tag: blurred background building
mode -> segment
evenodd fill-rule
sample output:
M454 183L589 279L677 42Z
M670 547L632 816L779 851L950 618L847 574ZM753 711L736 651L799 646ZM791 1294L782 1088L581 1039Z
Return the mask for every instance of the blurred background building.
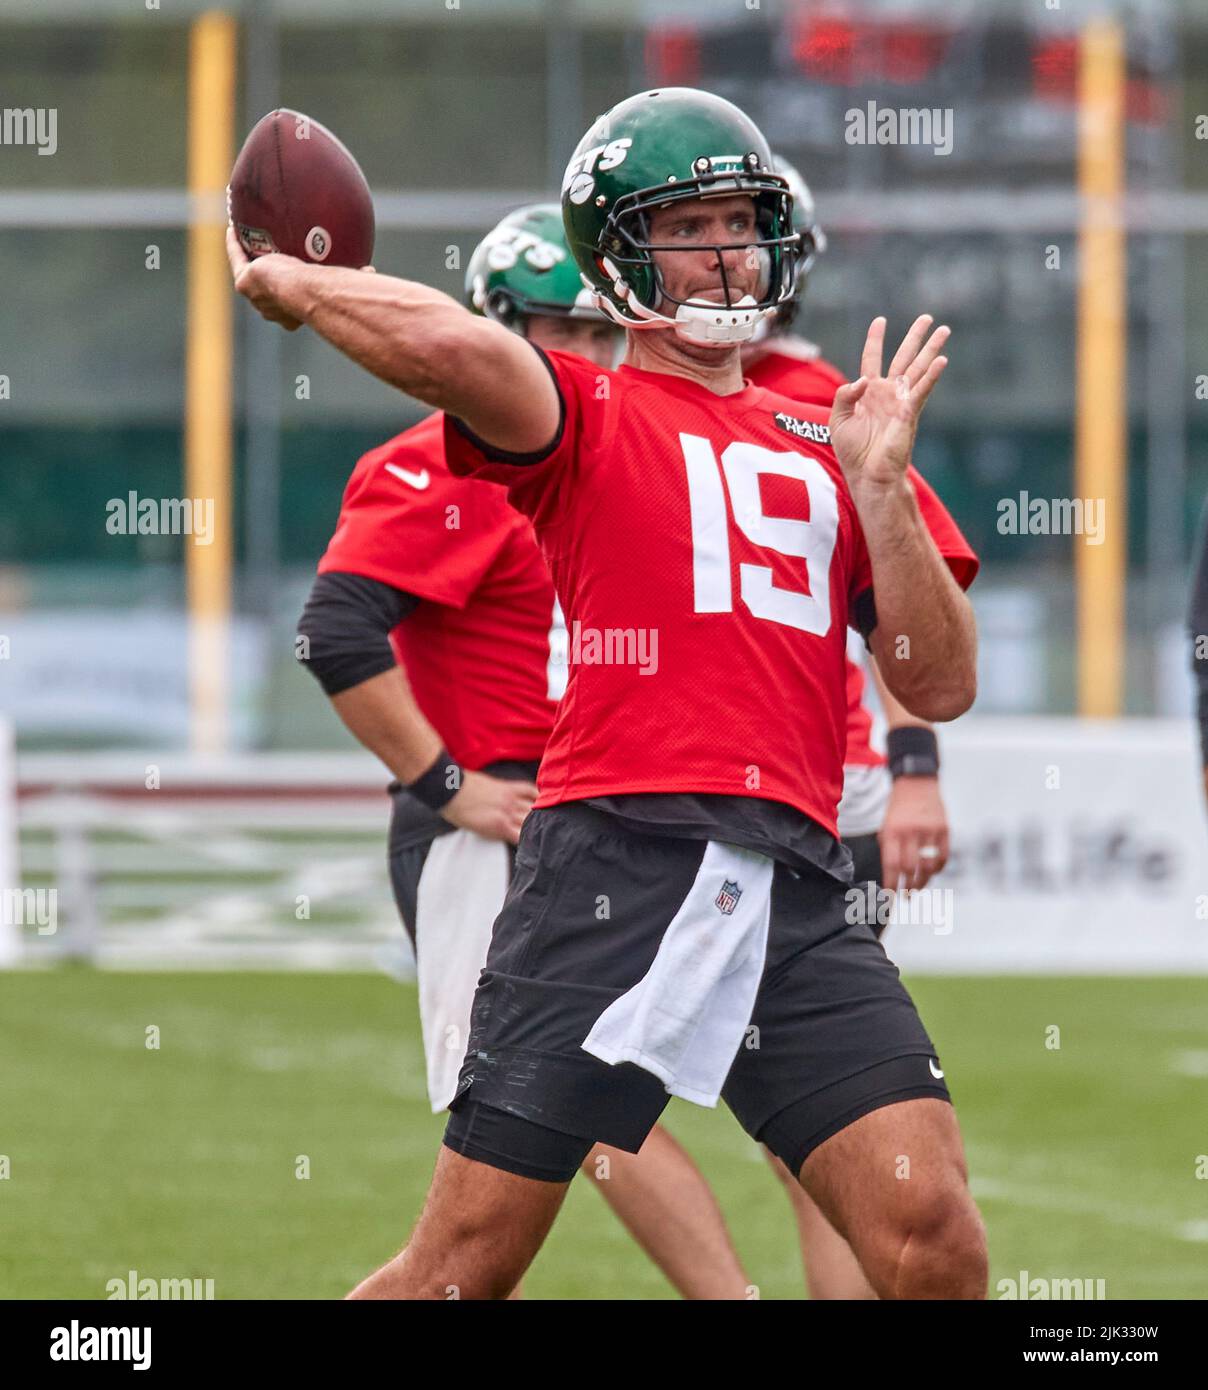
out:
M867 321L885 311L896 329L925 309L954 326L951 368L928 408L916 459L985 561L972 595L982 632L980 696L966 727L990 717L1088 714L1077 663L1111 635L1077 616L1077 535L1001 533L1003 501L1076 497L1079 252L1079 61L1087 20L1107 15L1120 35L1126 291L1124 484L1111 524L1124 532L1123 672L1114 713L1187 719L1192 697L1183 620L1191 544L1208 483L1208 283L1208 9L1161 0L1098 6L1018 0L260 0L231 0L234 148L264 111L285 104L328 124L356 154L376 195L378 268L460 294L469 251L505 210L556 193L567 157L592 119L626 94L663 84L701 85L739 102L810 182L830 245L812 274L799 328L853 374ZM349 827L355 791L341 767L312 759L353 745L294 654L294 624L357 456L420 418L422 406L373 380L308 332L285 335L234 304L233 503L216 521L232 552L224 806L208 830L133 808L147 767L196 749L197 668L190 672L184 536L117 534L106 524L115 501L188 497L184 466L188 269L190 48L204 6L191 0L0 0L0 90L6 110L55 113L41 147L11 124L0 150L0 500L0 714L14 727L20 755L24 881L60 885L85 936L95 923L98 873L109 919L133 920L164 887L133 882L146 865L148 835L201 842L226 825L216 864L232 882L269 858L279 914L292 921L292 874L332 837L332 816L309 842L258 803L243 804L243 831L272 819L277 849L241 846L229 799L233 780L293 787ZM324 881L354 921L378 894L377 930L392 929L380 864L381 804L364 803L354 857ZM949 111L949 145L848 143L849 119L870 106ZM112 806L65 815L64 787L107 779L112 790L135 784L101 874L86 841L103 841ZM264 900L237 895L205 909L237 934L265 912ZM360 755L353 783L376 796L382 770Z
M1000 498L1072 496L1078 201L1075 190L1077 34L1083 6L1015 2L762 3L559 0L283 0L227 6L241 20L236 140L273 104L293 106L331 125L358 156L378 199L378 267L459 293L467 251L503 210L556 189L566 157L593 116L627 93L660 84L704 85L742 104L812 184L830 244L810 283L803 328L839 365L853 369L863 327L875 312L935 311L955 327L951 370L929 410L917 460L986 560L975 596L985 638L979 713L1074 711L1072 538L998 534ZM0 7L0 91L18 106L57 110L57 148L49 159L28 146L0 149L1 369L11 383L0 411L0 611L27 658L5 670L0 705L16 720L22 747L188 741L181 537L111 535L105 526L109 498L181 496L187 201L185 190L189 21L201 5L133 7L121 0L5 0ZM1128 338L1128 652L1125 706L1132 713L1182 713L1190 698L1179 629L1193 526L1208 485L1208 401L1195 385L1208 364L1203 239L1208 232L1205 119L1208 11L1155 0L1118 7L1127 32ZM357 454L418 418L420 407L368 378L308 333L289 337L261 328L240 305L236 389L235 747L276 748L340 743L343 735L292 659L293 620ZM953 148L845 143L845 112L869 103L952 108Z

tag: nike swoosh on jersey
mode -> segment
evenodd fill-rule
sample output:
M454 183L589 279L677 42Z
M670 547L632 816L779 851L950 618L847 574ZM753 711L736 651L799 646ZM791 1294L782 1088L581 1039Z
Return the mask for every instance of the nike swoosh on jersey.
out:
M416 473L387 462L384 467L395 476L417 490L424 490L429 486L431 479L430 473L426 468Z
M939 1079L944 1077L943 1070L938 1067L934 1059L928 1059L929 1068L933 1077Z

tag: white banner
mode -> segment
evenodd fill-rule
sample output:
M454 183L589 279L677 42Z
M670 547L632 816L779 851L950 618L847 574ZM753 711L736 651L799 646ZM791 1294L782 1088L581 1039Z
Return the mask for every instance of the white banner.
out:
M1191 720L976 719L941 732L942 785L952 831L951 865L886 932L886 949L904 970L922 973L996 972L1208 973L1208 828L1198 745Z
M12 647L0 693L0 716L9 719L26 737L145 741L158 746L187 744L191 725L187 615L177 610L123 612L114 608L45 610L6 616L5 631ZM253 732L254 703L263 682L267 654L259 627L251 620L234 618L230 624L231 720L234 745L246 744Z

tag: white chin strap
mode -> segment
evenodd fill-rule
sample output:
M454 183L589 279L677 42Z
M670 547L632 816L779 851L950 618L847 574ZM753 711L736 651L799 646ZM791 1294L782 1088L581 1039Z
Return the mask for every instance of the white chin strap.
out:
M749 341L754 344L767 340L773 334L775 327L774 322L769 318L758 323Z
M596 306L616 322L627 328L636 330L672 328L681 339L699 345L723 347L750 341L762 323L777 312L775 308L761 308L749 293L731 307L701 301L678 305L674 318L663 315L639 302L611 262L605 258L602 266L612 281L617 297L625 302L629 315L622 314L606 295L596 292Z
M678 305L674 323L675 330L680 339L697 344L723 346L750 341L758 328L771 311L759 308L755 299L747 294L731 308L706 303Z

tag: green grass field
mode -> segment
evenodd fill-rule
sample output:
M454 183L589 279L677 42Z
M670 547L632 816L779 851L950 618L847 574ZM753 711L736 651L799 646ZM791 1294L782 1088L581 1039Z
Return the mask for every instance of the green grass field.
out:
M403 1242L422 1199L443 1127L425 1103L414 992L380 976L283 974L114 974L61 970L0 975L0 1007L5 1039L0 1075L0 1150L11 1166L0 1186L0 1296L100 1298L113 1277L214 1278L216 1297L336 1298ZM1108 1297L1208 1298L1208 1159L1208 1104L1208 1018L1203 980L917 979L911 985L938 1046L963 1125L974 1184L989 1230L994 1280L1018 1275L1107 1280ZM748 1271L766 1299L804 1296L792 1222L777 1183L727 1111L706 1112L676 1101L668 1121L714 1183ZM525 1286L528 1297L648 1299L674 1296L594 1192L577 1183ZM309 1156L309 1179L294 1176L298 1155ZM1060 1049L1045 1047L1049 1026L1060 1028ZM151 1026L159 1029L159 1049L145 1046Z

